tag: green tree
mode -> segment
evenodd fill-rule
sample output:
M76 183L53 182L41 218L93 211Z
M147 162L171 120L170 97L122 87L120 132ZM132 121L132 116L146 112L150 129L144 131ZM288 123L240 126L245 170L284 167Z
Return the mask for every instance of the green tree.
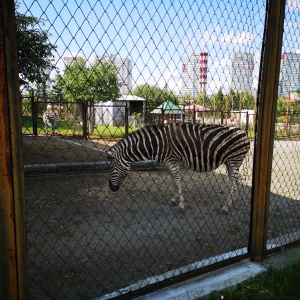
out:
M72 63L72 64L66 67L63 75L57 74L56 79L55 89L60 90L62 93L65 99L72 102L76 100L82 100L87 99L87 95L89 87L87 83L88 77L88 70L86 67L86 62L83 58L77 57Z
M211 106L209 97L207 95L205 91L202 92L195 98L194 103L200 105L204 105L206 107Z
M279 115L279 117L282 113L286 113L287 107L284 97L280 97L279 99L278 97L277 104L277 115Z
M121 83L118 78L117 73L117 69L113 62L113 57L111 56L108 58L104 56L100 57L97 57L95 61L88 70L89 72L89 77L90 87L88 95L90 99L96 100L107 101L114 100L120 97L120 91Z
M162 89L157 86L153 85L145 84L143 84L138 86L133 90L133 94L136 96L141 97L146 99L149 106L157 106L167 100L170 100L177 104L178 101L178 97L173 92L168 90L166 86Z
M190 102L191 102L192 98L192 97L189 93L185 92L181 97L180 102L180 104L184 105Z
M215 106L216 111L220 111L224 109L225 109L225 99L224 95L222 91L222 90L221 86L218 91L212 98L212 103L213 103L212 107L214 108L214 104Z
M178 96L173 92L168 89L167 85L162 89L161 96L162 102L166 101L167 100L171 100L173 103L178 104Z
M53 51L56 49L56 45L51 44L49 41L49 33L40 28L45 25L43 20L31 16L27 16L16 11L16 34L18 50L18 61L20 77L23 81L39 84L43 86L49 78L49 73L54 67L53 63L54 59Z
M238 111L239 109L240 97L239 93L235 92L233 89L230 89L229 93L228 97L229 96L228 110Z
M251 93L247 92L243 92L241 95L242 99L242 109L244 109L253 110L254 108L254 97Z
M74 60L71 65L66 67L63 75L57 74L56 77L56 84L55 88L61 91L65 99L69 101L81 100L102 101L116 100L120 95L120 83L117 76L117 71L111 59L104 56L102 57L97 57L93 63L88 67L85 59L79 57Z

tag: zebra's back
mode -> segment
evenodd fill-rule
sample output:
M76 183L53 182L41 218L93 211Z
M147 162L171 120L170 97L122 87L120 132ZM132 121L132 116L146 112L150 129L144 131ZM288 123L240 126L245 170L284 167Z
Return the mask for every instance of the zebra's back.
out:
M226 161L230 159L239 167L250 147L250 142L245 131L238 127L217 125L180 124L182 125L154 126L149 126L141 129L124 138L111 148L111 152L118 152L123 154L120 157L126 161L154 160L161 164L165 164L171 162L178 163L182 163L188 168L202 172L207 172L216 169Z
M171 146L171 159L174 158L182 161L185 165L187 167L200 172L207 172L216 169L227 160L234 160L235 164L239 166L241 165L244 158L250 147L250 142L245 131L244 131L238 127L218 125L203 125L183 124L174 126L171 125L164 129L169 137L169 142Z

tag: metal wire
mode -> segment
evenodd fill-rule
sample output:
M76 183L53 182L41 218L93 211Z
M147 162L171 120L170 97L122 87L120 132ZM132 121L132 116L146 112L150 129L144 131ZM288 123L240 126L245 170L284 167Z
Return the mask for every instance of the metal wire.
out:
M241 180L238 200L226 215L221 209L228 192L228 177L224 167L210 173L198 173L183 169L181 173L183 190L187 205L184 211L170 205L173 192L173 185L166 169L156 164L136 165L120 190L116 194L109 191L106 150L123 136L145 125L178 122L208 123L238 125L246 129L250 138L254 137L254 127L256 115L255 96L257 86L266 7L264 1L150 1L99 1L47 2L35 0L21 0L17 9L18 13L44 20L33 28L47 32L49 42L57 46L54 52L53 68L46 86L31 84L22 91L23 137L26 183L27 224L30 299L48 298L87 299L104 296L113 297L146 287L209 266L213 269L216 263L247 256L250 225L250 207L252 179L253 142L250 151L240 170ZM271 249L299 240L299 190L298 186L299 168L299 105L294 101L287 105L282 101L282 109L278 110L272 176L269 234L266 248ZM122 62L117 68L120 83L119 96L129 94L127 101L108 102L85 87L94 83L94 77L86 70L94 65L97 57L108 63L105 67ZM287 53L299 53L299 3L287 1L283 47ZM59 114L54 136L47 135L41 118L49 103ZM166 108L158 106L167 100L173 100L186 114L167 114ZM198 65L197 84L189 87L187 82L192 80L189 67L192 62ZM79 63L82 58L85 67L67 79L67 69ZM282 87L290 83L282 73ZM140 88L145 84L153 88L147 91ZM206 107L208 111L198 110L196 105ZM65 84L57 84L60 77ZM158 108L160 113L151 113ZM144 99L134 98L133 94Z

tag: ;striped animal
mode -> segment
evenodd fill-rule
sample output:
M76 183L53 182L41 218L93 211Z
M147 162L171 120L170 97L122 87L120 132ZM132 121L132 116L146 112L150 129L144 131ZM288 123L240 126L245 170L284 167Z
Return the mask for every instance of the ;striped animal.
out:
M51 136L55 134L54 133L56 126L56 121L58 118L58 113L53 110L52 107L53 106L49 107L47 105L47 109L43 114L43 121L45 125L46 133L48 136L48 127L52 128L51 129Z
M184 209L184 199L182 195L182 191L180 179L180 166L182 165L195 171L204 172L208 172L216 169L223 164L226 166L230 180L230 189L228 197L223 209L227 212L229 207L236 198L239 180L239 169L246 155L250 148L250 142L245 131L237 127L217 125L201 125L184 124L180 125L156 126L145 127L124 138L109 149L108 155L111 159L110 171L109 186L112 191L117 191L127 175L129 174L131 164L138 161L147 160L153 160L168 167L175 186L175 192L173 200L176 204L179 199L179 207Z

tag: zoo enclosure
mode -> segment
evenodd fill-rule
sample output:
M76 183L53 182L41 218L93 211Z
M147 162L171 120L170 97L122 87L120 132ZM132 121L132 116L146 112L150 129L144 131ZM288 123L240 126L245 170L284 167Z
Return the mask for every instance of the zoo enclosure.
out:
M29 253L29 286L32 297L43 295L69 298L86 296L95 297L107 293L111 296L123 294L150 285L171 279L181 275L207 270L206 267L214 268L242 258L251 254L260 257L269 252L298 242L298 234L299 225L297 220L298 210L297 187L292 190L290 183L297 184L297 173L293 173L299 152L297 141L290 143L275 143L274 156L277 160L273 173L274 185L271 196L271 207L269 223L272 232L267 232L262 224L267 222L257 217L269 215L265 210L268 205L268 194L263 190L257 192L258 182L261 178L270 176L270 165L262 171L264 167L263 161L256 163L255 170L254 197L252 214L258 213L254 223L251 252L247 247L249 223L245 226L241 221L250 217L250 210L244 205L250 202L243 197L241 205L236 206L238 213L223 217L214 213L215 206L205 201L198 203L195 196L200 191L188 185L188 181L193 182L188 172L183 176L187 178L187 191L190 191L191 207L186 215L181 217L162 203L154 196L167 194L169 190L162 175L153 174L142 181L149 184L142 187L136 184L141 176L145 176L146 172L134 174L123 193L116 197L112 195L106 190L97 188L99 184L91 174L83 174L68 178L54 177L26 179L27 220ZM270 159L271 154L268 150L270 146L266 145L264 152L258 150L264 142L269 143L272 137L268 136L272 131L272 120L268 122L277 95L263 94L266 85L262 85L259 120L257 157L265 161L266 153ZM103 278L114 278L105 282L93 277L92 267L96 265L96 270L102 270L107 262L100 259L109 255L112 275L103 269ZM192 242L196 247L187 247L179 261L179 266L174 266L168 257L179 254L174 247L177 240L179 245L188 245ZM147 236L158 235L162 231L166 233L171 229L173 240L147 240ZM213 175L216 182L220 179L220 185L203 195L210 200L209 192L217 199L216 190L222 190L222 173ZM268 52L264 61L278 57L280 38L276 47L267 38L266 47L271 45L277 51L277 55ZM218 243L228 221L226 236L231 243L224 248ZM60 139L48 137L47 143L59 149L62 143ZM137 200L133 203L129 200L149 199L152 194L151 201L142 202L147 208L147 214ZM271 67L276 65L273 60L265 74L269 76L276 73ZM167 249L165 253L151 248L151 244ZM35 141L33 138L24 152L29 152ZM129 260L121 254L126 250L126 254L135 253ZM276 90L276 78L266 79L269 86L273 81ZM209 178L200 178L206 187L210 182ZM39 143L41 152L45 152L41 139L37 139ZM121 265L128 274L118 274ZM65 192L68 185L73 187L73 193ZM197 232L202 225L206 225L207 231ZM288 193L279 189L278 185L287 187ZM88 211L84 211L80 204L83 200ZM202 237L211 239L212 243L205 243ZM146 256L147 253L159 253L153 257ZM137 258L144 255L144 265ZM131 251L134 246L140 247L137 252ZM106 175L102 173L101 180L107 181ZM277 177L289 180L280 183ZM234 244L243 237L243 244ZM246 181L242 191L248 191ZM163 258L161 263L157 264L157 257ZM277 28L273 23L266 28ZM186 223L182 220L194 220L190 223ZM186 240L187 236L193 237L191 241ZM91 182L86 181L87 177L92 177ZM288 148L290 151L289 156L285 156ZM277 7L276 13L283 12ZM268 3L268 11L273 7ZM275 150L279 151L279 161ZM131 247L125 249L124 243ZM117 229L109 226L116 224ZM210 257L211 252L217 255ZM63 279L57 275L63 274ZM126 285L130 288L123 290ZM268 234L268 241L264 240ZM200 206L204 212L199 211Z
M43 127L42 116L48 104L52 105L57 110L59 122L55 133L65 135L71 135L87 139L92 136L95 138L101 138L103 133L97 129L97 125L122 127L124 136L128 135L131 131L141 128L142 126L154 124L165 124L187 122L194 124L214 124L237 125L243 128L252 139L254 136L254 130L255 116L254 111L250 110L232 111L196 111L195 105L191 105L181 110L185 113L181 115L175 114L165 114L162 107L159 114L150 113L157 107L142 107L137 110L131 108L127 101L121 105L96 103L87 100L71 103L66 101L54 100L49 101L40 99L33 96L28 97L22 97L23 134L31 134L36 135L45 134ZM276 113L275 134L276 138L293 137L298 137L300 133L300 112L294 111L280 111ZM61 125L65 130L60 132Z
M124 135L128 135L129 129L138 129L145 125L158 124L164 124L188 122L194 124L212 124L237 125L243 127L248 133L248 130L254 131L254 111L250 110L234 111L202 111L196 110L197 105L181 106L181 114L165 112L164 108L157 109L155 106L150 107L146 104L138 109L131 107L130 102L115 104L95 103L92 101L84 100L73 102L54 100L49 101L40 99L33 95L28 97L22 96L23 134L29 134L38 135L42 133L42 120L43 112L47 110L47 105L51 105L56 112L61 125L69 129L69 134L80 135L86 139L90 135L101 137L101 133L97 132L97 125L124 127ZM294 121L298 113L292 114ZM156 113L152 112L156 109Z

